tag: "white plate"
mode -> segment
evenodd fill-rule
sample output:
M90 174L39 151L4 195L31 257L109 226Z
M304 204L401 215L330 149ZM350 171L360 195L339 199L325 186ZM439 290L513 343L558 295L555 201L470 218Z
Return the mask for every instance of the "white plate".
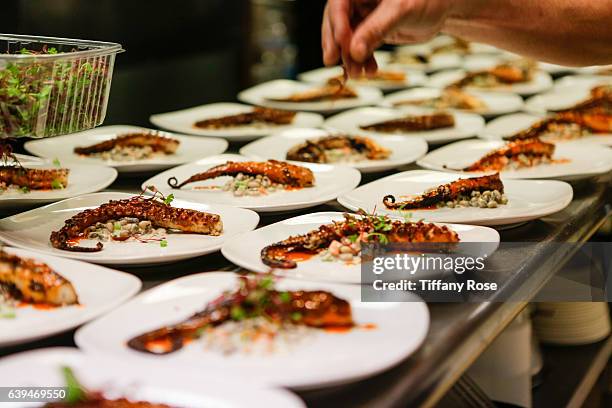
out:
M509 93L501 93L481 91L471 91L468 93L483 101L486 105L485 109L474 111L463 111L469 113L473 113L482 115L486 117L491 117L514 112L521 110L523 106L523 101L521 97L515 94ZM405 101L429 99L439 97L442 91L440 88L428 88L424 87L400 91L387 95L380 106L393 108L395 103ZM398 106L399 109L403 109L403 106Z
M70 170L68 177L68 183L67 187L62 189L42 190L31 190L27 193L9 190L0 193L0 209L7 208L11 208L24 207L52 202L84 194L95 192L104 189L113 183L117 176L117 170L105 166L97 165L82 165L60 161L60 167L50 161L31 156L16 154L17 158L24 167L29 168L49 169L66 168Z
M556 148L553 159L569 159L567 163L556 163L540 165L534 167L515 170L505 170L501 172L505 178L534 179L549 179L572 180L582 179L609 172L612 168L612 150L588 143L582 143L573 141L555 145ZM417 162L419 166L434 170L459 172L463 174L476 176L483 173L475 172L464 172L455 169L465 168L478 160L488 153L504 145L504 141L486 140L468 140L454 143L442 147L428 154Z
M250 112L254 106L235 103L215 103L167 113L151 115L150 121L158 127L173 131L194 135L203 136L219 137L232 141L245 141L268 135L277 131L293 127L318 127L323 121L322 116L312 113L298 112L293 121L290 125L264 125L260 124L247 126L231 127L224 129L201 129L194 126L197 121Z
M119 135L136 132L155 132L154 130L139 127L122 125L105 126L73 134L52 138L29 141L24 146L26 150L33 154L50 159L58 158L61 162L72 162L82 164L95 164L109 166L114 168L121 173L138 172L146 172L160 170L196 160L203 157L222 153L226 150L228 145L227 141L220 139L206 139L163 132L158 132L162 136L166 136L178 140L180 144L175 154L169 155L159 155L149 159L130 161L117 161L79 155L73 152L75 147L84 147L114 138Z
M173 406L219 408L238 408L246 406L262 408L277 407L297 408L305 406L300 399L285 390L269 388L257 385L249 379L236 376L229 378L222 378L214 373L206 374L186 366L161 362L154 363L142 362L135 364L107 356L93 356L73 348L48 348L12 355L3 359L0 363L0 376L3 380L3 386L19 388L28 387L65 387L66 383L61 371L63 367L70 367L81 384L89 390L103 392L107 398L126 398L136 401L163 403ZM41 403L2 404L3 407L39 407ZM238 386L241 392L235 392Z
M514 93L525 96L534 94L546 91L552 87L552 80L551 75L543 71L536 71L533 79L528 82L509 85L503 85L487 88L481 88L470 86L465 88L471 91L473 90L499 92L507 92ZM445 71L434 74L429 79L428 85L434 87L443 88L463 78L467 71L463 70L454 70L450 71Z
M483 139L494 140L501 140L505 137L513 135L528 128L537 122L541 121L545 117L542 115L523 113L517 113L500 117L493 120L487 124L479 136ZM581 142L586 142L612 146L612 134L597 134L587 136L577 139L553 141L554 143Z
M376 328L367 330L357 328L344 333L332 333L322 330L311 330L296 344L267 353L225 355L207 348L200 342L196 341L179 351L165 356L155 356L128 349L125 341L146 331L185 319L217 297L225 290L232 290L236 287L237 275L226 272L192 275L166 283L144 293L122 307L76 332L75 339L78 346L87 352L133 359L134 364L147 360L188 363L205 372L214 374L221 378L229 373L237 373L264 383L302 389L309 388L319 388L362 379L383 371L405 359L419 347L425 338L429 325L429 314L426 304L420 301L397 303L392 302L378 303L361 302L361 291L359 286L284 280L277 283L280 290L326 290L350 302L354 320L359 324L373 324Z
M372 140L391 151L390 158L382 160L365 160L357 162L340 163L355 168L364 173L382 171L392 169L415 161L427 152L427 143L422 139L396 135L377 137L373 135ZM323 129L303 128L295 128L253 142L239 149L241 154L261 160L269 159L286 160L286 154L291 148L305 141L328 136L335 133Z
M201 182L192 183L180 189L173 189L168 186L167 181L170 177L175 177L180 181L184 180L197 173L205 171L211 167L231 161L253 161L247 157L233 154L225 154L204 159L163 172L144 182L142 186L153 185L165 193L173 193L176 197L195 202L216 203L251 209L260 212L270 212L287 211L311 207L335 199L338 195L351 190L358 185L361 178L359 171L347 166L339 166L298 162L289 162L311 169L315 177L315 183L313 187L293 190L277 191L264 196L248 196L236 197L230 192L217 189L194 189L194 187L221 186L230 178L226 176Z
M589 90L594 87L600 85L612 84L612 76L588 75L569 75L559 79L555 81L554 88L577 87L587 88Z
M412 218L418 219L423 218L428 221L460 223L482 225L502 225L513 224L543 217L561 210L571 202L573 195L572 187L564 182L548 180L525 180L503 179L505 193L508 198L508 204L491 209L471 208L444 208L398 211L387 209L382 201L383 197L390 194L401 200L406 196L418 196L427 190L465 177L451 173L422 170L416 170L399 173L383 178L362 186L338 198L340 204L355 211L361 208L372 213L375 208L377 212L392 215L399 215L403 212L411 213Z
M290 80L274 80L250 88L239 93L238 99L247 103L281 109L293 110L310 111L324 113L331 113L362 106L373 105L379 102L382 98L382 92L377 88L361 86L353 87L358 96L357 98L343 99L332 101L306 102L281 102L268 100L267 98L282 98L287 97L297 92L302 92L319 86ZM311 125L300 125L301 126L313 126Z
M478 70L490 68L502 63L515 60L522 59L520 55L505 51L498 55L471 55L466 57L465 59L463 68L467 70ZM579 72L579 68L575 68L561 65L543 62L537 62L537 68L552 75L558 75Z
M69 199L19 214L0 220L0 240L12 245L44 253L96 263L126 265L163 263L196 257L219 250L225 241L239 233L254 229L260 220L257 214L248 210L226 206L201 204L179 200L174 200L171 205L178 208L188 208L220 215L223 223L223 233L219 236L173 233L167 234L167 247L162 247L158 242L144 243L130 241L122 242L106 242L102 251L91 253L74 252L57 249L52 246L49 239L51 232L58 230L63 226L65 221L77 213L89 208L95 208L109 201L128 198L135 195L124 193L96 193Z
M427 80L426 76L421 72L408 69L401 65L387 65L379 68L382 70L396 72L403 72L406 76L405 81L394 81L372 80L366 79L357 81L353 80L348 81L348 86L356 86L363 85L375 87L385 91L389 91L407 88L407 87L422 86ZM316 84L326 84L329 79L343 75L343 69L339 66L327 67L320 68L299 74L298 79L305 82Z
M275 223L241 235L239 240L227 243L222 249L222 254L230 261L244 268L257 272L266 273L270 271L276 275L284 276L295 279L300 279L320 282L324 281L357 284L363 283L361 273L362 264L347 264L343 262L325 262L318 256L297 263L297 267L293 269L272 269L261 262L260 251L267 246L286 239L292 236L304 234L317 229L322 225L344 220L343 213L339 212L322 212L299 216ZM459 235L461 242L493 243L485 255L489 255L496 249L500 239L498 232L490 228L484 227L454 224L447 224L449 228L455 230ZM249 246L240 245L241 242L250 242Z
M567 109L585 100L590 97L590 89L586 87L576 85L574 86L570 86L555 88L547 92L528 98L525 104L525 110L532 113L541 114Z
M6 252L25 258L34 259L47 264L54 270L72 283L79 298L80 305L66 306L45 310L38 309L30 306L15 308L16 317L11 319L0 319L0 347L4 347L36 340L72 329L116 307L136 294L141 289L141 283L139 279L132 275L91 264L37 253L25 250L3 247Z
M379 67L384 68L390 65L393 66L401 66L411 70L421 70L424 72L429 73L447 69L459 68L462 63L462 57L456 54L447 54L429 55L430 51L428 47L419 46L398 47L398 51L400 54L411 55L427 55L429 59L429 63L417 63L413 64L403 63L390 63L393 53L389 51L376 51L374 54Z
M433 110L416 107L404 107L401 109L395 109L376 107L368 107L366 108L360 108L341 113L327 119L324 124L325 127L334 130L345 132L352 134L361 134L367 136L376 136L385 137L393 135L401 135L411 137L420 137L433 144L447 142L472 137L478 134L484 127L484 120L481 116L469 113L455 112L452 113L455 120L455 126L451 128L439 129L427 131L420 131L401 133L384 133L364 130L359 127L385 121L403 117L410 114L417 115L431 114Z

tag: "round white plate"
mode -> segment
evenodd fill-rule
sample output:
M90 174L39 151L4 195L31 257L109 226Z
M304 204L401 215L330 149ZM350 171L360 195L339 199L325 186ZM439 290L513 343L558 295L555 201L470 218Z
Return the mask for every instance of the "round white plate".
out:
M410 213L412 218L423 219L434 222L446 222L485 225L502 225L513 224L539 218L560 211L571 202L573 195L572 187L564 182L548 180L525 180L503 179L505 193L508 198L508 204L491 209L471 208L443 208L399 211L387 209L382 201L383 197L390 194L394 195L398 200L403 200L407 196L417 196L423 194L426 190L466 177L461 175L451 173L422 170L416 170L395 174L364 185L338 198L340 204L355 211L361 208L371 212L375 210L380 213L400 216L404 213Z
M218 137L231 141L246 141L265 136L277 131L293 127L318 127L323 121L322 116L314 113L298 112L290 125L266 125L262 124L233 127L229 127L225 129L201 129L194 126L197 121L245 113L252 111L253 106L235 103L214 103L182 110L152 115L150 119L151 123L161 128L192 135Z
M547 92L528 98L525 104L525 110L532 113L541 114L567 109L589 98L590 94L590 89L582 86L569 86L565 87L555 88Z
M230 261L248 270L263 273L271 272L276 275L296 279L320 282L333 282L353 284L363 284L361 273L362 264L349 264L339 261L328 262L324 261L318 256L297 263L297 267L293 269L272 269L261 261L260 254L261 250L267 246L294 236L304 234L316 230L322 225L344 220L343 213L339 212L321 212L299 216L275 223L241 235L239 240L227 243L222 249L222 254ZM498 232L491 228L456 224L444 224L458 233L461 242L490 243L487 251L481 255L487 256L494 252L500 240ZM239 242L250 242L249 246L240 245ZM403 220L400 216L395 218Z
M278 407L297 408L305 406L301 400L287 391L258 385L250 379L237 376L222 378L215 373L203 373L185 365L167 363L160 361L155 363L140 361L136 364L107 356L95 356L84 353L75 348L47 348L16 354L3 358L0 364L0 376L3 380L3 386L18 388L29 387L65 387L66 383L62 373L63 366L71 368L79 382L88 390L103 392L107 398L126 398L131 400L166 404L171 406L219 408L238 408L246 406L259 408ZM40 403L10 403L2 407L39 407ZM235 392L238 386L241 392Z
M298 92L302 92L320 86L289 80L274 80L253 87L243 91L238 94L238 99L247 103L281 109L318 112L323 113L331 113L362 106L373 105L379 102L382 98L382 92L377 88L361 86L351 87L358 94L358 98L342 99L331 101L305 102L284 102L272 101L266 98L284 98ZM311 125L299 125L302 126L313 126Z
M415 107L405 107L401 109L395 109L376 107L368 107L366 108L360 108L341 113L327 119L324 124L325 127L333 130L355 134L361 134L367 136L374 136L387 137L393 135L399 135L411 137L419 137L424 139L429 143L437 144L472 137L478 134L484 127L484 120L481 116L469 113L455 112L452 113L455 120L455 126L451 128L439 129L427 131L420 131L401 133L384 133L364 130L359 127L385 121L403 117L409 115L422 115L431 114L433 110Z
M376 51L374 55L379 67L384 68L388 66L401 66L411 70L420 70L424 72L429 73L447 69L452 69L459 68L462 63L462 59L460 55L454 54L446 54L430 55L430 49L425 46L419 45L415 46L398 47L396 52L409 56L412 55L426 55L429 59L428 63L408 63L392 62L393 52L389 51Z
M471 91L468 93L483 101L487 105L485 109L473 111L457 110L462 112L478 114L488 118L521 110L523 106L523 101L521 97L515 94L509 93L501 93L481 91ZM387 95L380 106L393 108L395 103L406 101L410 101L428 99L432 99L440 96L443 91L439 88L431 88L421 87L397 92ZM397 109L402 109L406 106L398 106Z
M580 72L580 68L573 67L556 64L544 62L539 61L538 64L539 69L549 73L556 76L561 75L572 73Z
M219 189L202 189L202 187L223 186L230 177L226 176L210 180L188 184L181 189L173 189L168 186L167 180L171 177L175 177L181 181L217 165L223 164L229 161L253 161L247 157L233 154L225 154L204 159L163 172L144 182L142 186L154 185L164 193L171 193L178 198L196 202L209 203L216 203L251 209L260 212L272 212L287 211L311 207L335 199L338 195L351 190L357 186L361 178L359 171L351 167L297 162L289 162L311 169L315 177L315 183L313 187L291 190L278 191L262 196L245 196L237 197L230 192Z
M520 55L505 51L497 55L471 55L466 57L465 59L463 68L467 70L478 70L490 68L502 63L510 61L517 60L522 58ZM537 62L537 68L552 75L558 75L579 72L579 68L575 68L561 65L543 62Z
M372 80L367 79L359 80L349 80L347 86L355 86L364 85L374 87L386 91L402 89L409 87L421 86L426 82L427 78L422 72L408 69L400 65L386 65L380 68L381 70L395 72L403 72L406 76L405 81L394 81ZM300 81L321 85L327 83L329 79L343 75L343 68L339 66L333 67L324 67L302 73L297 76Z
M154 130L139 127L123 125L115 126L105 126L81 132L53 138L33 140L25 143L24 148L32 154L50 159L58 159L62 162L72 162L82 164L94 164L112 167L121 173L146 172L161 170L205 157L222 153L227 149L228 143L224 139L200 138L163 132L158 135L170 137L181 142L175 154L169 155L159 155L149 159L129 161L117 161L79 155L73 152L75 147L84 147L99 143L103 141L115 138L119 135L136 132L155 132Z
M226 355L206 348L200 341L195 341L180 351L164 356L156 356L132 350L126 346L126 341L146 331L185 319L227 290L233 290L237 283L237 275L228 272L199 274L181 278L161 285L144 293L122 307L78 331L75 336L76 344L87 352L111 355L132 360L135 365L144 360L191 364L199 370L214 374L221 378L230 373L237 373L264 383L300 389L325 387L358 380L377 374L397 364L415 351L425 339L429 325L429 314L426 304L415 298L414 302L362 303L360 286L281 280L277 285L280 290L326 290L350 302L354 321L359 325L370 324L376 327L372 329L356 328L347 332L337 333L315 329L311 330L296 343L277 348L269 353L238 354ZM383 345L374 353L371 348Z
M556 163L539 165L534 167L514 170L505 170L501 172L506 179L512 178L527 179L549 179L572 180L582 179L609 172L612 168L612 150L589 143L582 143L575 141L557 144L553 159L565 159L570 161L563 163ZM474 172L464 172L456 169L465 168L478 160L488 153L499 148L504 145L504 141L488 140L468 140L453 143L442 147L428 154L416 163L420 166L428 169L452 172L459 172L463 174L476 176L484 173Z
M612 76L588 75L569 75L558 79L555 81L554 86L555 89L559 88L572 87L572 88L579 87L585 88L589 91L594 87L600 85L612 84Z
M40 309L31 306L17 307L14 318L0 318L0 346L4 347L36 340L72 329L102 314L111 310L136 294L141 289L141 283L139 279L132 275L95 265L41 254L27 250L3 247L6 252L25 258L33 259L47 264L55 271L70 281L73 285L79 298L80 305L58 307L50 309ZM8 379L1 374L0 378Z
M479 135L482 139L493 140L501 140L505 137L513 135L528 128L537 122L541 121L545 117L542 115L523 113L518 113L500 117L488 122L483 131ZM552 141L554 143L579 142L586 142L612 146L612 134L594 134L577 139Z
M26 193L19 191L8 190L0 193L0 209L5 208L11 208L24 207L47 203L94 192L104 189L113 183L117 176L117 171L112 168L100 165L89 165L70 163L62 161L54 163L50 160L45 160L32 156L17 154L17 158L22 165L27 168L49 169L66 168L70 170L68 177L68 183L67 187L62 189L42 190L31 190Z
M120 242L114 241L104 243L103 251L91 253L70 252L52 247L49 238L52 231L56 231L63 227L65 220L86 209L95 208L109 201L130 198L134 194L120 193L95 193L65 200L9 217L0 220L0 239L8 244L38 252L103 264L138 265L165 263L199 256L219 250L225 241L239 233L254 229L259 221L258 215L252 211L228 206L201 204L179 200L174 200L171 205L178 208L188 208L220 215L223 223L223 233L219 236L183 233L168 233L167 238L167 246L162 247L159 242L144 243L131 241ZM92 240L90 246L95 246Z
M356 168L363 173L382 171L392 169L415 161L427 152L427 143L422 139L398 135L380 136L371 136L372 140L391 151L390 157L383 160L365 160L357 162L348 162L340 164ZM245 156L253 157L260 160L271 159L286 160L286 154L291 148L307 140L318 139L335 133L321 129L307 128L295 128L253 142L241 148L240 153Z
M472 90L499 92L507 92L514 93L525 96L534 94L546 91L552 87L552 80L551 75L543 71L536 71L534 77L530 82L499 86L487 88L481 88L469 86L465 89ZM428 85L434 87L443 88L463 78L466 74L466 70L453 70L440 72L430 76Z

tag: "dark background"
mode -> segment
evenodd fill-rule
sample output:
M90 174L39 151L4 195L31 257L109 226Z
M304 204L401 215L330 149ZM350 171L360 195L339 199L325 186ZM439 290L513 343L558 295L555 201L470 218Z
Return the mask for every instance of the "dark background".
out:
M107 116L105 124L120 124L149 125L149 115L212 102L234 101L237 93L254 82L250 68L259 59L259 51L252 33L254 7L269 9L281 9L291 23L289 35L297 50L294 73L321 66L320 25L325 0L182 0L176 1L146 0L2 0L0 20L3 32L109 41L122 44L126 52L117 56Z

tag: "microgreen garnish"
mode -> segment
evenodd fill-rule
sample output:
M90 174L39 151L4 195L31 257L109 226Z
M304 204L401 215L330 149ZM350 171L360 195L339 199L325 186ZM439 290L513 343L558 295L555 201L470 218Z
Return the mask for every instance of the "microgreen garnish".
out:
M358 239L358 235L356 234L352 234L347 237L351 242L355 243Z
M25 194L25 193L29 193L30 192L30 188L26 186L21 186L20 189L21 192Z
M79 382L70 367L63 367L62 371L65 381L67 390L66 395L64 402L68 404L76 404L85 400L86 398L86 392L83 386Z
M296 321L298 321L302 319L302 314L299 312L293 312L291 315L291 320Z
M166 205L170 205L171 203L174 199L174 194L169 194L164 200L164 202Z
M168 244L167 240L161 240L160 243L160 247L164 248L168 246Z
M107 81L108 65L104 59L91 63L83 59L68 59L64 61L27 59L23 61L7 63L0 71L0 104L3 108L4 115L0 121L0 132L13 137L28 136L48 136L63 133L72 133L85 127L93 127L97 122L107 95L106 88L111 81ZM24 48L15 51L15 54L28 55L57 54L58 50L53 47L43 47L39 50L32 50ZM88 103L76 104L72 101L84 100L93 84L95 88L95 97ZM66 120L67 114L79 118L79 120ZM44 111L44 121L41 115Z
M53 161L53 165L55 165L57 167L61 167L61 164L58 158L54 158Z
M368 241L370 237L377 237L379 242L382 244L386 244L389 243L389 239L388 238L385 234L374 232L368 234Z

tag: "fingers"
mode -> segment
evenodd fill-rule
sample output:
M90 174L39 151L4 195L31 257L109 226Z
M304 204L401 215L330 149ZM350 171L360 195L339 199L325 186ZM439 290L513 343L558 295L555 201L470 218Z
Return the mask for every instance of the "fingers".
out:
M382 1L362 23L357 28L352 38L350 45L350 54L352 59L360 63L364 63L370 59L374 50L380 46L383 42L385 37L393 30L404 14L406 10L401 9L397 2L389 1Z
M351 57L349 50L350 42L353 34L350 22L351 14L351 0L329 0L326 7L327 13L327 21L333 43L332 48L326 43L330 50L330 59L325 61L330 65L338 62L339 57L342 57L342 62L349 76L354 77L360 76L363 71L363 65L355 62Z
M340 56L340 50L334 39L333 32L330 23L328 10L328 6L326 5L323 17L322 28L322 37L323 61L326 66L334 65L338 63Z
M352 30L350 24L350 0L328 0L327 7L330 25L336 45L342 50L348 50L352 34Z
M364 67L367 76L371 76L377 73L378 67L377 63L374 57L372 56L365 62Z

